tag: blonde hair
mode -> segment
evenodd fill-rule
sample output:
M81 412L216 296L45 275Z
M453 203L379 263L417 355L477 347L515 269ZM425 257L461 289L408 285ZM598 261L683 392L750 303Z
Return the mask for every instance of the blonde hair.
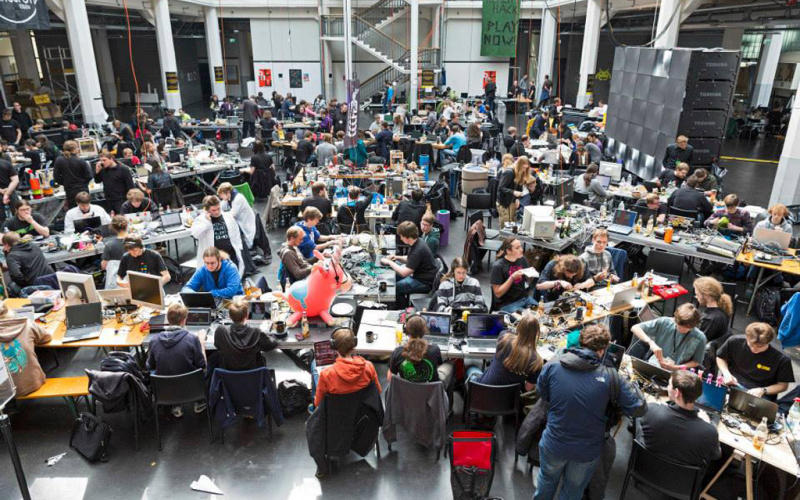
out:
M540 369L543 362L536 350L540 331L538 319L531 312L525 312L516 327L516 334L505 334L498 345L498 349L503 351L510 350L502 365L512 373L523 375L534 373Z
M654 193L649 193L645 198L645 200L648 205L650 204L654 204L658 201L660 204L660 199L658 194Z
M725 294L722 285L715 279L711 277L700 277L694 281L693 287L697 291L703 294L703 295L711 297L714 301L718 303L719 309L723 311L726 315L730 317L733 311L733 303L731 297L727 294Z
M603 228L598 228L596 229L595 229L592 235L592 239L593 241L598 238L600 237L604 237L607 239L609 238L609 234L607 229Z
M675 170L687 171L687 173L690 169L690 166L686 163L685 162L681 162L676 165ZM701 170L703 169L698 169Z
M785 205L779 203L772 206L767 210L770 215L779 215L785 219L790 213L788 209Z
M233 191L233 186L232 184L228 182L224 182L219 185L217 192L219 194L225 193L229 193Z
M738 196L737 195L732 193L724 197L723 201L726 207L738 207L739 205L740 200Z
M505 168L511 166L514 162L514 158L512 154L507 153L502 156L502 168Z
M144 193L139 189L134 188L129 190L126 196L127 201L132 201L141 202L144 198Z
M520 156L516 161L514 168L515 176L514 180L515 184L520 185L526 185L528 179L530 175L530 164L528 158L524 156Z
M321 220L323 216L320 210L315 207L308 206L303 212L302 216L304 221L317 220Z
M678 307L675 311L673 317L677 325L690 328L693 328L699 325L701 319L700 314L696 307L692 304L686 303Z
M167 315L168 323L175 326L179 325L187 318L188 314L188 309L182 304L174 303L170 305L167 311Z
M755 322L747 326L745 334L746 338L755 343L761 345L768 345L775 337L775 331L769 324L761 322Z

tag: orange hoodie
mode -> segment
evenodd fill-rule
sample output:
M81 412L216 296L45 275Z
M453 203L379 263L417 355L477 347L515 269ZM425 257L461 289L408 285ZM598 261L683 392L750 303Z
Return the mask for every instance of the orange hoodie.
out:
M15 385L17 397L26 395L37 390L45 382L45 375L39 363L33 346L44 344L50 341L52 336L40 326L24 318L6 318L0 320L0 348Z
M315 406L319 407L325 394L348 394L362 389L368 386L373 380L380 392L381 390L376 371L372 363L359 356L348 358L338 357L333 365L320 371L315 398Z

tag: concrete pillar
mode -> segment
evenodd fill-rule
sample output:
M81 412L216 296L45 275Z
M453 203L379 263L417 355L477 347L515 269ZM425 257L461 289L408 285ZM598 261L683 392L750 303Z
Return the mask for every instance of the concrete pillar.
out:
M723 32L722 48L726 50L734 50L738 51L741 49L743 36L744 32L744 28L726 28Z
M542 17L541 30L539 42L538 67L536 83L537 98L540 93L546 76L553 76L553 64L555 55L556 33L556 20L554 11L544 8L542 12ZM554 97L557 92L553 92Z
M105 123L108 116L103 106L102 95L95 56L92 46L92 40L85 1L69 1L63 3L64 17L72 61L81 104L81 110L85 124L98 124Z
M179 85L177 78L178 71L173 40L168 0L152 0L154 15L159 59L161 72L161 76L164 92L164 100L167 108L172 109L177 109L182 107ZM173 90L168 90L167 74L174 76L173 85Z
M32 80L34 89L38 89L41 84L38 68L36 62L31 32L27 30L9 30L10 39L17 68L19 78Z
M680 28L681 14L681 0L662 0L659 8L656 32L656 36L663 33L654 43L655 48L671 49L676 47Z
M417 105L419 82L419 64L418 60L419 50L419 0L410 0L409 4L410 8L410 42L409 46L410 54L410 84L409 107L409 111L416 110Z
M798 90L799 87L800 89L800 63L797 63L796 66L793 79L789 90Z
M205 32L208 62L212 93L216 95L221 99L227 95L224 79L223 56L217 9L213 7L204 7L205 23ZM216 75L217 68L223 75L217 82Z
M588 102L591 93L587 91L589 75L594 74L596 70L597 58L601 25L602 9L601 0L587 0L587 9L580 66L579 86L575 106L580 109Z
M92 30L92 34L95 56L98 62L98 70L104 105L108 108L116 108L117 104L117 93L112 61L107 32L106 28L96 28Z
M433 8L433 32L431 41L430 46L433 48L440 48L441 26L441 12L442 6L434 5Z
M333 67L331 42L328 40L323 40L323 72L322 76L324 97L328 100L334 98L333 81Z
M781 51L783 36L783 31L764 35L762 51L760 56L757 75L751 103L751 107L770 106L770 98L772 91Z
M352 79L353 70L352 53L352 21L352 4L351 0L343 0L343 35L344 51L345 79L348 81Z
M800 204L800 141L794 140L785 140L770 198L770 205L777 203L788 205ZM786 138L800 138L800 87L795 96Z

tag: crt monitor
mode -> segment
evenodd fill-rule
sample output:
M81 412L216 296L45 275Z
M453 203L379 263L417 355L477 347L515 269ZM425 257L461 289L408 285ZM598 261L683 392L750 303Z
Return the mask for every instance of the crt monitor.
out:
M468 316L467 321L467 336L470 338L498 338L501 332L505 330L504 315L500 314L481 314L473 313Z
M89 303L100 302L96 289L93 276L89 274L83 274L64 272L57 272L56 275L61 291L69 305L80 303Z
M127 275L131 292L132 303L139 306L148 307L155 309L164 309L164 294L161 277L133 271L128 271Z
M599 175L605 175L611 177L613 182L620 182L622 175L622 165L614 162L601 161L599 165Z
M97 142L92 138L80 138L76 140L79 147L79 156L84 157L90 157L98 155Z
M176 148L170 149L168 155L168 159L170 163L178 163L182 162L182 158L187 155L187 148Z
M419 315L426 321L430 333L434 335L450 335L451 326L451 317L450 313L440 313L424 312Z

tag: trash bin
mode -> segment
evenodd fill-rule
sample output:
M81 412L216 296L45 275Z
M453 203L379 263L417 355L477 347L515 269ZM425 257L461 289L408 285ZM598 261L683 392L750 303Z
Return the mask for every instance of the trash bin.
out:
M436 217L437 221L441 224L443 228L440 237L440 242L439 244L440 248L448 245L449 232L450 216L450 211L442 209L437 212Z

